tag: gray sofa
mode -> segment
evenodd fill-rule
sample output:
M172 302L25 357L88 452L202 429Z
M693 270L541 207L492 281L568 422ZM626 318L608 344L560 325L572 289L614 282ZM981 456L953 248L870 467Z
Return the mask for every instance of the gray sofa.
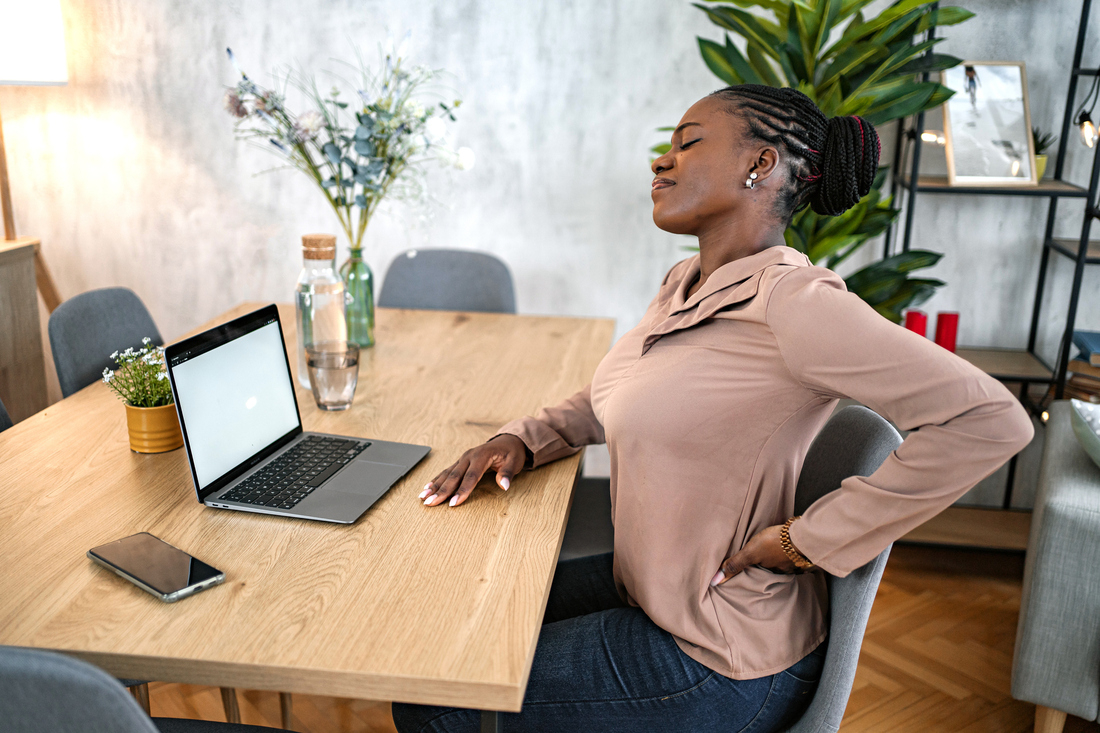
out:
M1036 503L1032 519L1012 673L1012 697L1037 704L1036 733L1061 733L1067 713L1092 721L1100 717L1100 511L1100 470L1078 444L1071 425L1069 401L1054 402L1046 430Z

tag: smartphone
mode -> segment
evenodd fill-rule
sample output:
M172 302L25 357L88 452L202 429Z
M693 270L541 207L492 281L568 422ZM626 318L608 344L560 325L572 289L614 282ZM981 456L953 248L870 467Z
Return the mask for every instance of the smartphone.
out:
M113 542L93 548L86 553L89 558L165 602L171 603L221 583L226 579L224 573L171 545L146 532L142 532Z

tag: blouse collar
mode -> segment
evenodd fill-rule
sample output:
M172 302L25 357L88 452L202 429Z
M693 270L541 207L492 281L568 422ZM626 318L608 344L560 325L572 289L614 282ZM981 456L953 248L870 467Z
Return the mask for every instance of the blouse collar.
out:
M769 266L780 264L807 266L811 264L804 254L788 246L773 246L751 255L737 259L719 267L695 293L687 298L687 292L701 272L700 254L686 260L680 280L667 283L673 288L670 313L675 313L693 308L707 298L734 285L741 283Z

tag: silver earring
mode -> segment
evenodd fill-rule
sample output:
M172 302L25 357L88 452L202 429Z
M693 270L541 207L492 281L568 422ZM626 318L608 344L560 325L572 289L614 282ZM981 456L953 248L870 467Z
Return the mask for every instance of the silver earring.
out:
M758 173L752 172L749 176L745 183L745 186L750 189L755 189L755 181L758 177Z

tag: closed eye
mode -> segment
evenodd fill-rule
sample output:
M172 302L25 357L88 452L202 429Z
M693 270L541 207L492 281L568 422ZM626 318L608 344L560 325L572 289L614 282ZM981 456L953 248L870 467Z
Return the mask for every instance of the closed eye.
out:
M681 144L680 149L682 150L686 149L691 146L700 141L703 138L698 138Z

